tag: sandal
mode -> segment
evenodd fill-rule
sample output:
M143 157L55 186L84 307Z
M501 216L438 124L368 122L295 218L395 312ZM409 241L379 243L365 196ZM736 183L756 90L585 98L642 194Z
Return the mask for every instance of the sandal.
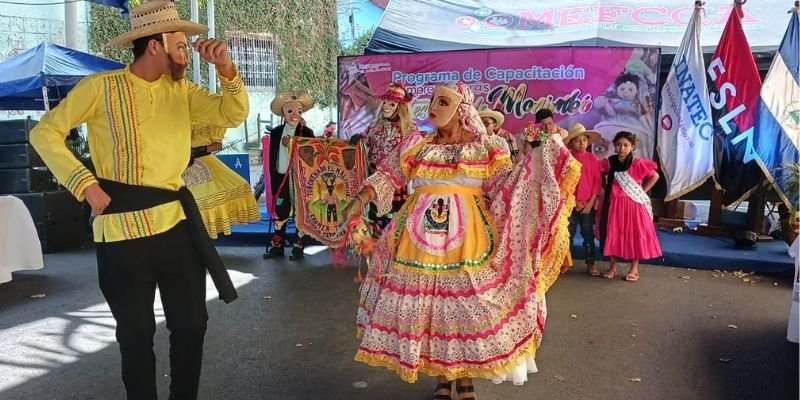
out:
M607 270L602 274L602 277L605 279L613 279L615 278L617 273L615 270L609 270L611 269Z
M456 389L459 394L459 400L476 400L477 398L473 395L469 397L461 397L460 394L463 393L474 393L475 391L473 384L468 386L456 386Z
M561 275L562 274L565 274L571 271L572 267L573 266L562 266L560 270Z
M639 280L639 276L638 272L632 272L628 274L627 274L625 278L625 281L632 282L636 282Z
M588 264L587 267L587 274L588 274L593 277L597 277L601 276L601 273L595 268L593 264Z
M452 381L444 383L438 383L435 389L435 392L446 389L452 393ZM453 400L451 395L439 394L434 394L432 400Z

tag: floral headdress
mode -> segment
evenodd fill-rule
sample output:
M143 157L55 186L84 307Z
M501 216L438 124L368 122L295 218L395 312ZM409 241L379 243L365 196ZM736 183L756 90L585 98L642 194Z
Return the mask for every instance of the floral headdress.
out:
M413 100L414 96L408 92L405 86L400 82L389 83L387 90L385 94L378 96L382 100L386 100L393 101L398 103L407 104Z
M473 104L475 99L474 93L469 86L461 82L450 82L440 86L456 93L461 99L460 103L456 111L458 113L461 127L467 131L471 132L476 135L482 135L486 134L486 130L481 120L479 113Z

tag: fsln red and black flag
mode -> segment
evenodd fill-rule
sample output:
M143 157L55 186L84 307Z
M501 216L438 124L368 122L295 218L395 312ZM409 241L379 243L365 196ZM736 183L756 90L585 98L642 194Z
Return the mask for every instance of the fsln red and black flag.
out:
M761 80L741 23L742 10L740 2L736 0L717 48L710 62L707 71L715 139L714 149L715 179L718 187L724 191L723 202L725 206L737 204L746 198L750 193L764 178L758 159L754 129L756 116L758 109Z

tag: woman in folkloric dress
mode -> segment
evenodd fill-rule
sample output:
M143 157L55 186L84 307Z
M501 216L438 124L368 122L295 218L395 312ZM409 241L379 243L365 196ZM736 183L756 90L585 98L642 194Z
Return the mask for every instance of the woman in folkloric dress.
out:
M215 240L219 234L231 235L231 225L252 223L260 221L261 217L256 200L249 183L234 171L229 168L211 153L222 149L222 140L227 129L208 125L192 125L192 160L189 167L184 172L182 176L187 186L195 198L209 236Z
M357 325L361 342L355 360L396 371L404 381L415 382L420 372L439 378L434 399L451 399L454 379L461 400L475 399L472 378L507 379L521 385L535 368L534 357L541 339L545 315L544 292L558 275L560 264L568 248L567 218L571 193L577 181L579 168L558 138L548 142L530 155L512 171L508 152L488 136L473 104L474 93L463 83L452 83L436 87L428 116L438 130L430 136L418 131L412 132L380 165L344 212L347 219L360 216L366 203L375 202L381 214L390 211L394 190L410 182L414 192L381 237L370 260L370 270L362 288Z

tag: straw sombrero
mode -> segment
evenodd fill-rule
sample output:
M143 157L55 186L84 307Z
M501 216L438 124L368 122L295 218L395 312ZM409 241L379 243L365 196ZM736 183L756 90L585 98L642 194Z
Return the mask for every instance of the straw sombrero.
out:
M482 120L482 118L486 117L494 119L498 128L503 126L504 120L504 115L497 111L489 109L485 109L480 111L479 112L479 116Z
M314 105L314 101L308 93L299 91L285 91L278 94L273 100L270 106L271 110L275 115L282 116L283 114L283 106L290 102L299 102L302 106L304 112L309 111Z
M594 130L587 130L584 125L579 123L575 123L570 127L568 136L565 137L563 141L567 147L570 147L571 140L581 135L586 135L588 138L589 146L603 137L598 131Z
M130 13L131 30L117 36L110 40L106 47L112 49L118 49L131 48L134 40L160 33L177 32L184 32L187 36L191 36L203 34L209 31L207 27L193 22L182 20L175 5L172 1L150 1L132 9Z

